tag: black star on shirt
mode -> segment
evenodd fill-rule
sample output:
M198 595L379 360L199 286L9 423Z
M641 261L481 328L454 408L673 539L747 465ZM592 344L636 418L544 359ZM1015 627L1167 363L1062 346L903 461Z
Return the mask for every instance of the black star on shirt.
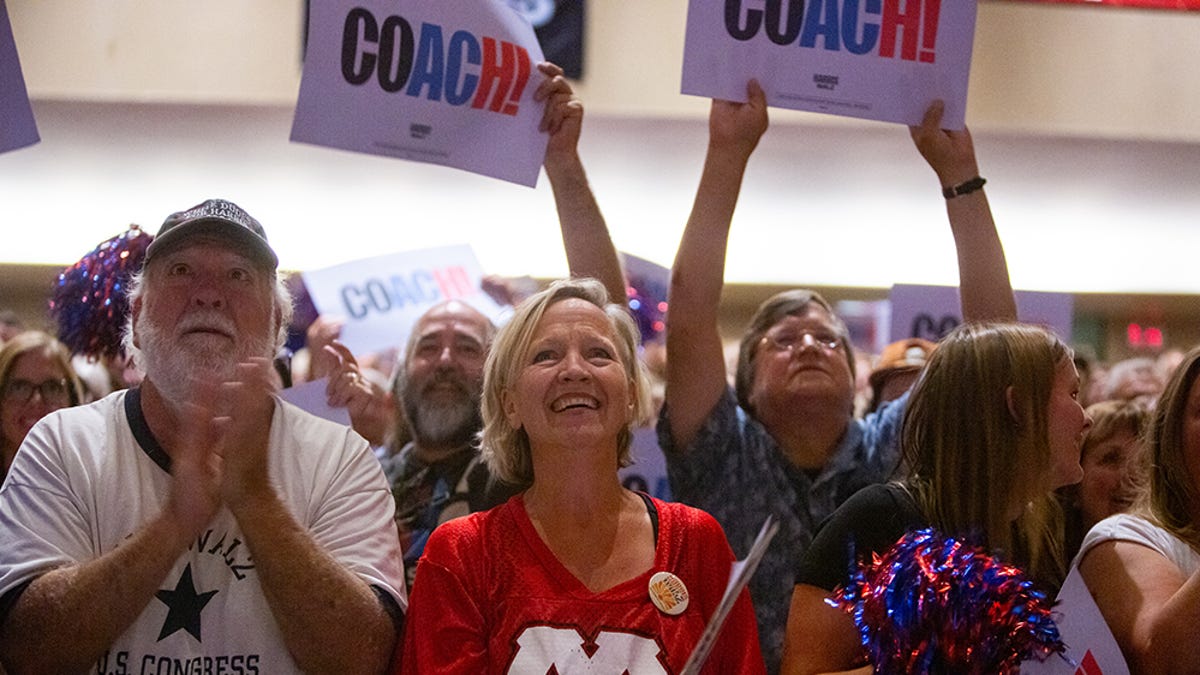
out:
M160 641L181 629L185 630L199 641L201 641L201 624L200 613L205 606L218 591L212 591L196 594L189 563L185 568L174 590L158 590L155 597L168 606L168 613L157 640Z

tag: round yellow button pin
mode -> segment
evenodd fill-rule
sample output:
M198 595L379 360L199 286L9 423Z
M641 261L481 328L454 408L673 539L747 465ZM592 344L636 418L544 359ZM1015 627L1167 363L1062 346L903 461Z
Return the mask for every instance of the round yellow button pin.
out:
M660 571L653 575L649 582L649 595L651 600L658 609L666 614L673 616L678 615L686 610L689 602L689 595L686 587L680 579L670 572Z

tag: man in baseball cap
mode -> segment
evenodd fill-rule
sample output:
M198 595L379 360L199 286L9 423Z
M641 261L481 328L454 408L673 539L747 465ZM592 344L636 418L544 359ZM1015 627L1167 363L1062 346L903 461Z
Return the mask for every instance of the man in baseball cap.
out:
M156 672L195 668L252 672L381 672L389 661L406 603L402 557L388 484L365 440L345 427L313 416L278 398L271 364L291 312L291 300L276 273L277 260L259 223L230 201L210 200L168 217L148 251L142 273L131 285L126 344L146 378L140 386L46 418L27 435L0 496L0 662L15 672L115 672L129 665Z
M278 257L269 245L264 229L258 221L233 202L221 199L209 199L189 209L171 214L166 218L147 251L147 262L157 254L165 253L191 237L206 236L237 243L243 250L250 253L274 270L278 264Z

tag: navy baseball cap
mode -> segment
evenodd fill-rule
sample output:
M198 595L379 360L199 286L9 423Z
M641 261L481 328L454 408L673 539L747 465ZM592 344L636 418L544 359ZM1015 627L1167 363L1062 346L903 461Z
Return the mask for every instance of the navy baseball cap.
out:
M268 243L264 229L259 222L234 203L221 199L210 199L184 211L174 213L167 217L147 249L145 261L146 265L155 256L177 247L188 239L201 235L230 242L239 250L245 252L271 270L277 269L279 259Z

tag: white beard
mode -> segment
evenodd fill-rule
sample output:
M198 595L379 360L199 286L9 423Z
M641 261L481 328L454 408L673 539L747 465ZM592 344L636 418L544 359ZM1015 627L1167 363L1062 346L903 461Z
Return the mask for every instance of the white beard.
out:
M143 312L137 325L142 365L146 376L162 394L166 401L180 403L193 398L194 380L226 382L234 380L236 366L254 356L273 357L273 344L269 338L257 339L237 335L233 322L216 312L198 311L189 315L183 322L184 327L197 324L216 325L236 337L232 348L226 340L216 337L192 336L178 337L152 320L147 312Z
M479 427L475 404L470 399L447 405L423 405L417 408L413 422L414 436L432 443L465 442L473 438Z

